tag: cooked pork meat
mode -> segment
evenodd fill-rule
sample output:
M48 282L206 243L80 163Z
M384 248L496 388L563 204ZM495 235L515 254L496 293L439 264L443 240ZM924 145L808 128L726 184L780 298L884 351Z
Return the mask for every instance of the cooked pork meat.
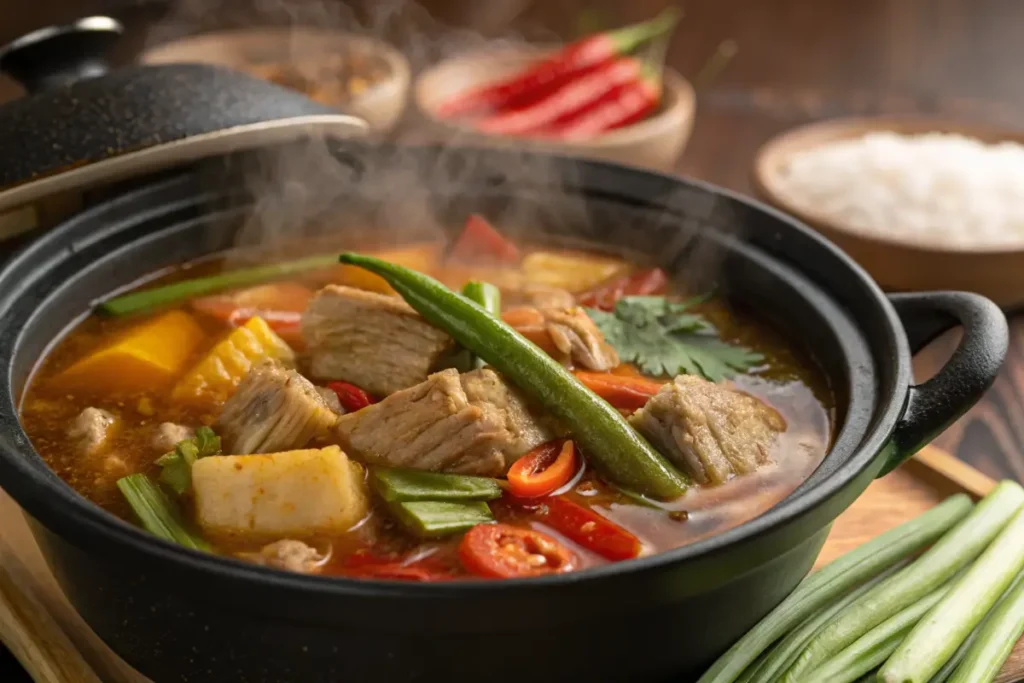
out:
M615 350L604 341L604 336L584 310L580 307L540 309L546 320L547 330L556 348L571 359L574 364L596 371L607 371L619 364L619 358Z
M253 368L243 380L234 394L225 404L221 414L213 428L223 441L225 453L244 454L270 453L302 448L315 436L328 433L337 419L336 413L332 411L315 387L297 372L283 368L271 361Z
M446 333L430 325L400 298L331 284L318 292L303 315L302 332L308 350L311 374L318 379L347 381L372 394L384 396L423 382L442 356L452 347L453 341Z
M340 418L335 432L348 450L372 464L487 476L502 475L514 461L534 447L550 439L550 434L529 412L523 399L492 370L486 368L461 375L454 368L435 373L416 386L395 393L378 403Z
M327 387L316 387L317 392L318 392L330 409L338 415L342 415L346 412L340 401L336 392Z
M168 422L165 422L159 425L153 437L152 442L154 449L162 453L173 450L177 444L194 436L194 431L190 428L186 426Z
M302 573L316 573L327 558L314 548L299 540L284 539L266 545L257 553L239 553L239 557L260 565Z
M113 414L107 411L93 407L87 407L76 418L68 430L68 436L78 443L83 454L90 455L100 452L107 446L115 426L116 418Z
M629 421L671 460L690 474L700 483L721 484L736 474L747 474L769 460L770 450L778 433L786 429L786 422L775 410L760 400L736 390L689 375L682 375L666 385L641 409L632 415Z

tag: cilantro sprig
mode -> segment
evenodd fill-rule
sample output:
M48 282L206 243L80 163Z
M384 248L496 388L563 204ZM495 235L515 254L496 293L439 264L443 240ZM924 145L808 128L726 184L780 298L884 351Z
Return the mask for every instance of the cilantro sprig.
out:
M184 440L178 443L173 450L163 455L154 462L162 468L160 480L179 495L186 493L191 488L191 469L194 462L200 458L221 454L221 439L208 427L204 426L197 429L193 438Z
M692 374L717 382L755 367L765 361L763 356L746 348L725 343L716 337L712 325L703 317L690 309L707 298L702 297L683 302L674 302L660 296L628 296L620 299L612 313L588 308L587 313L604 335L606 341L614 347L623 361L635 363L645 374L657 376L665 375Z

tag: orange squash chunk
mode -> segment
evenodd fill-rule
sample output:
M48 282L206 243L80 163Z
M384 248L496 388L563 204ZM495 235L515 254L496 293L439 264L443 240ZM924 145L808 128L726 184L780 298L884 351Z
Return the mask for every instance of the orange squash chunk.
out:
M90 390L109 392L127 392L145 390L168 384L182 372L193 354L206 337L205 333L189 313L175 310L168 312L121 335L112 343L93 352L57 376L54 381L71 391Z

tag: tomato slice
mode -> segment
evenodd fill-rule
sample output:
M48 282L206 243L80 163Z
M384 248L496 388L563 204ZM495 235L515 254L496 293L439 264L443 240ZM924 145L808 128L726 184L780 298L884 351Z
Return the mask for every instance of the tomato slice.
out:
M608 311L613 310L618 300L626 296L651 295L662 294L667 290L668 278L665 272L659 268L653 268L637 271L629 275L613 279L581 294L577 299L581 305Z
M508 240L482 216L473 213L468 218L462 231L451 248L448 254L449 259L464 261L485 261L509 264L519 263L520 253L518 249L512 242Z
M588 388L616 408L621 410L634 411L643 407L651 397L658 393L662 387L663 383L640 376L632 376L615 373L600 373L581 371L575 371L575 376Z
M539 515L541 521L580 545L601 555L607 559L615 561L637 558L641 550L642 546L638 538L628 531L605 517L590 509L577 504L561 496L557 496L546 500Z
M377 402L367 392L359 387L349 383L340 381L336 381L327 383L328 388L335 392L343 408L348 412L354 412L366 407Z
M507 476L510 492L515 496L522 498L532 498L548 495L568 483L576 471L577 467L576 449L572 440L557 440L540 445L515 462L508 472Z
M487 578L516 578L568 572L578 567L578 559L572 551L547 534L532 530L499 523L476 525L465 534L459 546L459 556L465 568L473 574Z

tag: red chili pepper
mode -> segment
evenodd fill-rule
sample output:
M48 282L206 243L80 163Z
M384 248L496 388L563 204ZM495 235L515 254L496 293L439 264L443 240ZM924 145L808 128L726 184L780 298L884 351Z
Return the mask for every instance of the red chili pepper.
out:
M586 387L618 409L632 412L638 410L644 406L648 400L661 390L663 383L643 377L630 376L614 373L599 373L583 371L574 371L575 375Z
M571 117L620 86L635 82L643 73L644 65L635 58L625 57L613 60L565 85L549 95L526 107L501 113L479 120L474 124L478 130L491 134L504 135L516 135L547 132L551 127Z
M573 476L577 468L575 447L572 441L564 440L557 440L539 445L515 462L509 470L507 476L510 492L515 496L523 498L534 498L548 495L565 485Z
M524 71L508 79L461 93L440 106L437 111L439 116L448 117L487 113L526 106L550 94L559 88L611 59L631 52L648 41L670 30L678 21L680 14L678 10L671 8L650 21L590 36L566 46L556 54L535 64Z
M615 561L630 559L637 557L641 549L641 544L638 538L625 529L590 509L577 504L559 495L545 501L546 512L541 512L540 519L546 524L576 543L603 556L607 559Z
M459 546L459 556L465 568L472 573L485 578L514 578L567 572L572 570L578 565L578 559L572 551L550 536L540 532L499 523L495 524L481 524L474 527L465 534Z
M335 392L338 397L339 401L346 412L354 412L366 407L377 402L367 392L356 386L346 382L337 381L327 383L328 388Z
M344 560L343 572L345 576L367 578L419 581L439 581L453 578L452 573L440 567L431 566L427 561L403 564L400 558L379 556L368 551L358 550Z
M547 133L560 139L575 140L584 140L593 138L603 133L641 121L658 108L661 102L662 88L660 76L651 69L645 67L640 75L634 81L620 85L603 94L599 101L578 111L573 115L556 124Z
M448 254L448 259L464 261L484 261L513 264L517 263L520 259L520 253L517 247L505 237L483 217L473 213L468 218L462 231L456 239Z
M654 268L639 271L601 284L579 296L578 300L581 305L607 311L612 311L618 300L625 296L652 295L662 294L667 290L668 278L665 272L659 268Z

